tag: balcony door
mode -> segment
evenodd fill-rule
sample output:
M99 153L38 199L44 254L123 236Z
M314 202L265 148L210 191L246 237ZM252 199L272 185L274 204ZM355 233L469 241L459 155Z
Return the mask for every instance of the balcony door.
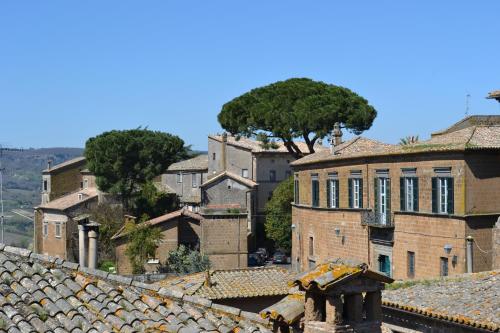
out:
M378 196L378 203L379 207L377 207L379 216L378 217L380 224L386 225L387 223L387 178L378 178L378 187L379 191Z

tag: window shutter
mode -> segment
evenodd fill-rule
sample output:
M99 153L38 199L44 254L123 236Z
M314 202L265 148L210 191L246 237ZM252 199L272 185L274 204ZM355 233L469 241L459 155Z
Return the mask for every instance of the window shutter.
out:
M438 211L438 192L437 177L433 177L432 180L432 211L433 213L437 213Z
M386 212L386 220L388 224L392 224L391 217L391 180L392 179L388 178L386 180L386 207L387 205Z
M415 178L413 178L413 200L414 201L413 206L415 212L418 212L419 210L419 185L418 187L419 180L416 176Z
M454 179L451 177L450 176L447 183L448 187L447 191L448 195L447 201L448 199L448 212L449 214L453 214L454 212Z
M349 204L349 208L352 208L353 206L353 188L352 179L348 179L348 186Z
M406 198L405 191L406 193L405 186L405 179L406 178L402 177L400 179L400 210L402 211L406 211Z
M338 208L339 208L339 180L333 180L336 182L335 186L336 194L335 198L336 197L335 207Z
M374 210L378 218L379 206L379 194L380 196L379 189L378 178L374 178Z
M328 180L326 181L327 195L327 204L326 206L331 208L332 207L331 202L331 182L333 182L333 180Z
M363 179L359 179L359 208L362 208L363 206Z

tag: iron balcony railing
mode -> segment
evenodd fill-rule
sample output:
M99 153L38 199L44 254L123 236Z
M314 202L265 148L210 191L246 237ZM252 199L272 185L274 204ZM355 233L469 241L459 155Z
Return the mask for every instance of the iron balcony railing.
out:
M367 211L363 211L361 217L361 224L381 228L394 228L394 213L390 212L383 214L371 210Z

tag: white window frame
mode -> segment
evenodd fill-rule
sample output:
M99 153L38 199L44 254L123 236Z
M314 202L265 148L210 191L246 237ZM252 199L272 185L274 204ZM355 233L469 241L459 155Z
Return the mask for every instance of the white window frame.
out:
M192 178L191 180L192 184L192 188L196 188L198 186L197 181L197 175L196 173L192 173Z
M412 212L415 211L414 202L414 178L410 177L405 177L404 183L406 194L406 200L405 207L406 211Z
M379 190L379 199L378 197L379 205L379 213L380 223L384 225L387 224L386 216L387 212L387 178L383 177L379 177L381 178L378 178L379 184L378 188Z
M83 182L83 189L87 189L88 187L88 179L84 179Z
M177 175L177 183L183 183L183 176L182 172L178 172Z
M353 208L360 208L360 178L353 178L352 181L352 187L353 195L352 193Z
M336 179L331 179L329 180L330 194L330 200L329 207L332 208L339 208L336 206L337 200L337 187L338 181L337 183Z
M61 238L62 236L62 223L60 222L56 222L54 223L55 231L55 237L57 238Z
M48 235L48 222L46 221L44 221L42 227L42 229L43 237L47 237Z
M442 214L447 214L448 212L448 178L446 177L438 177L438 212Z
M241 173L243 178L248 178L249 176L248 169L242 169L242 173Z

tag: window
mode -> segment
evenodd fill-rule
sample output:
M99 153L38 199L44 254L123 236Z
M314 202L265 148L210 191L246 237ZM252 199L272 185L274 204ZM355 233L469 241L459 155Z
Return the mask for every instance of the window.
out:
M327 206L330 208L339 208L339 180L337 179L328 179L327 182Z
M309 238L309 255L310 257L314 256L314 238L315 237L311 236Z
M83 188L86 189L88 188L88 179L84 179L83 184Z
M445 214L453 214L454 210L454 196L453 177L432 177L432 210L434 213Z
M177 174L177 183L182 183L183 181L183 176L181 172L180 172L178 173Z
M376 222L380 224L385 225L390 224L391 208L391 191L390 178L382 177L376 177L374 181L374 185L375 195L374 197L375 201L375 206Z
M291 172L292 171L289 170L285 171L285 179L289 179L287 178L291 177Z
M48 182L47 180L43 180L43 191L48 191Z
M216 160L216 153L213 153L212 155L212 159L215 160Z
M269 178L270 182L276 182L276 171L274 170L270 170L269 173Z
M294 183L294 202L295 204L299 204L299 181L297 173L295 176Z
M445 257L441 257L440 260L440 276L448 276L448 258Z
M311 195L312 201L311 205L314 207L318 207L319 205L319 183L318 176L319 175L315 174L311 176Z
M407 254L407 274L408 278L414 278L415 274L415 253L410 251L408 251Z
M192 179L191 178L192 182L192 188L196 188L197 186L197 175L196 173L192 173L191 177Z
M44 237L48 236L48 222L43 222L43 235Z
M401 203L400 207L401 211L416 212L419 210L418 205L418 197L419 193L418 184L418 177L400 177L400 203Z
M391 265L389 256L385 255L379 255L378 259L379 269L380 272L388 276L389 278L391 275Z
M55 237L57 238L61 238L61 224L60 222L56 222L55 225Z
M361 178L352 178L348 180L349 188L349 208L362 208L363 206L363 183Z
M247 178L249 177L248 173L248 169L242 169L242 176L243 178Z

